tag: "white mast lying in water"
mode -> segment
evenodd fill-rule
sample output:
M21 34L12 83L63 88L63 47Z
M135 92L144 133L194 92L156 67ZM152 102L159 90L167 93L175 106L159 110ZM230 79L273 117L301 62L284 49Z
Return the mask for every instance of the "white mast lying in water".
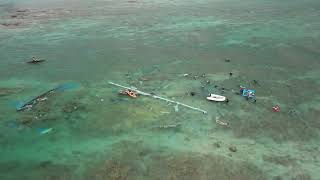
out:
M128 87L118 84L114 83L110 81L108 83L125 89L131 90L139 94L152 97L156 99L158 99L166 101L166 102L175 103L177 106L180 105L191 109L202 112L202 113L207 114L207 111L203 110L199 108L195 107L179 102L164 98L159 96L144 92L141 91L136 89L137 88Z

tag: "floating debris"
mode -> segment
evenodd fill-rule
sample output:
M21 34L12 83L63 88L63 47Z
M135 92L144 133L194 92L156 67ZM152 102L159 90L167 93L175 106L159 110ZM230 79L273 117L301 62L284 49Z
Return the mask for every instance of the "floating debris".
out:
M191 97L192 96L195 96L197 94L194 92L190 92Z
M49 99L45 96L47 96L52 93L54 93L55 89L52 89L38 96L27 102L23 104L19 107L17 107L17 111L23 111L28 109L29 110L35 105L39 102L45 100Z
M171 113L166 111L162 111L160 113L165 114L169 114Z
M137 88L132 88L128 87L118 84L112 82L108 82L109 84L117 86L123 88L131 90L137 93L138 94L139 94L152 97L156 99L157 99L163 100L170 103L174 103L174 104L183 106L194 110L199 111L205 114L207 114L207 111L203 110L199 108L195 107L179 102L164 98L159 96L144 92L141 91L136 89Z
M176 123L178 124L174 124L162 125L156 126L153 128L165 129L172 128L176 128L180 126L182 124L180 123Z
M34 98L27 102L22 104L15 108L19 111L29 110L34 106L40 102L43 101L47 100L49 95L58 91L62 91L68 89L78 87L78 85L73 83L68 83L59 86L44 93Z
M237 150L236 146L232 145L229 147L229 150L232 152L236 152Z
M217 124L224 126L228 126L230 124L228 122L224 122L219 120L219 115L218 117L217 115L215 120Z
M47 134L51 132L53 129L54 128L39 128L38 131L41 135Z
M179 110L178 104L177 103L174 107L175 111L176 112L180 111Z
M253 80L252 82L254 85L261 86L261 85L257 80Z
M214 146L218 148L220 148L222 143L221 141L218 141L214 143Z
M225 58L227 59L224 59L225 62L231 62L231 59Z

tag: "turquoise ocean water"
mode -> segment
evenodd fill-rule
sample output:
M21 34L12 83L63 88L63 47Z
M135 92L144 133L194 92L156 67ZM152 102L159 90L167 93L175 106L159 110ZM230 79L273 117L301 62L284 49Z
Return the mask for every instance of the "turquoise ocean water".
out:
M228 179L237 180L290 179L301 180L320 179L319 136L320 94L320 2L316 0L299 1L295 0L201 0L197 1L183 0L92 0L29 0L0 0L0 179L7 180L78 180L93 179L102 180L125 179L194 180L219 180ZM118 94L121 88L111 85L109 81L200 108L209 113L205 114L182 106L141 95L134 99ZM43 99L29 110L21 111L15 110L22 104L56 87L61 87L41 97ZM256 103L248 102L238 94L240 85L256 90ZM206 97L210 92L228 97L229 103L216 103L207 101ZM34 56L45 59L44 63L34 64L25 63ZM279 105L280 112L271 111L274 105Z

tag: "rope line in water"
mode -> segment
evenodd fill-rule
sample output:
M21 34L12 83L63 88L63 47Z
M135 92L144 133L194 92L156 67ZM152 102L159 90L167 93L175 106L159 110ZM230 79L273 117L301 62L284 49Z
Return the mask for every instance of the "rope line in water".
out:
M205 114L207 114L207 111L203 110L199 108L195 107L179 102L175 101L165 98L155 95L153 95L149 93L144 92L137 89L136 88L128 87L109 81L108 83L112 85L117 86L122 88L131 90L137 92L139 94L152 97L156 99L164 100L164 101L177 104L178 105L180 105L194 110L199 111Z

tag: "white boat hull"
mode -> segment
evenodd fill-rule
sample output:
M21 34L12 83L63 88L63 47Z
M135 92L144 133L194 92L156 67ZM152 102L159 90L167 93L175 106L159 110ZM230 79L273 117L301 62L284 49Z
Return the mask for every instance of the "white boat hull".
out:
M207 99L208 100L213 101L222 102L226 100L226 97L219 95L214 94L210 94L209 98L208 96Z

